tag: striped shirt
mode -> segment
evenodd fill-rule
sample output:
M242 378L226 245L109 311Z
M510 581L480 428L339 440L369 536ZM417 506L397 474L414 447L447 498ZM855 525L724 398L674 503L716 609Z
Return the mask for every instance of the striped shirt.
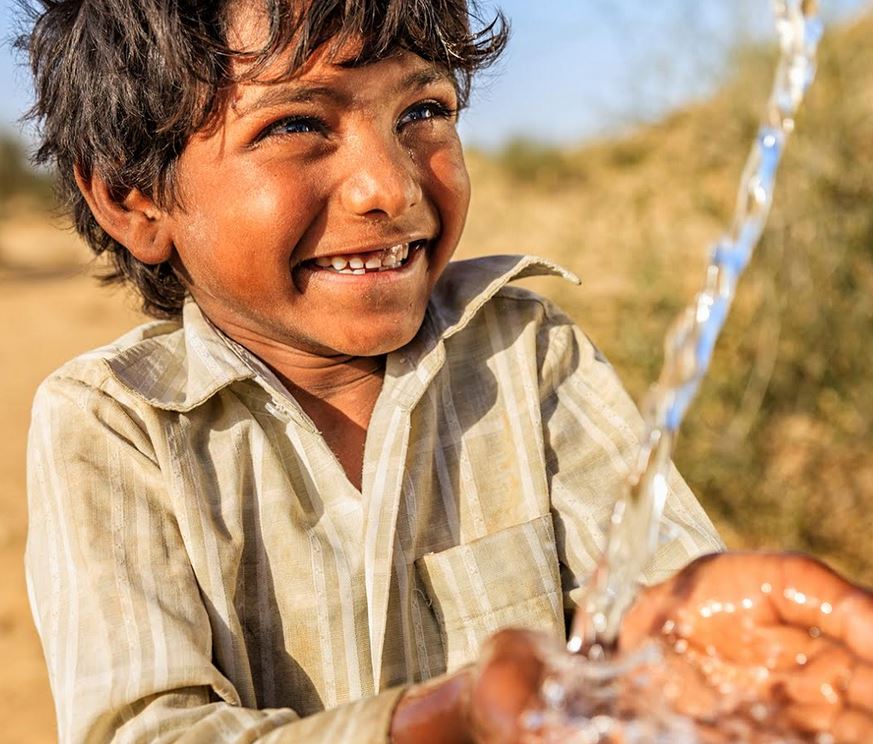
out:
M387 357L383 386L367 432L361 491L353 486L313 423L265 365L212 327L193 302L186 304L182 321L144 324L109 346L76 358L47 379L36 394L29 446L29 529L26 562L29 592L49 671L62 742L384 741L402 686L443 674L475 659L481 640L500 627L514 624L564 633L564 611L572 610L604 540L602 530L637 449L640 418L611 369L581 331L548 301L507 283L522 276L568 273L541 259L502 256L451 263L432 296L422 328L411 343ZM674 473L665 515L673 537L661 546L645 578L660 581L698 554L722 548L711 524L682 480Z

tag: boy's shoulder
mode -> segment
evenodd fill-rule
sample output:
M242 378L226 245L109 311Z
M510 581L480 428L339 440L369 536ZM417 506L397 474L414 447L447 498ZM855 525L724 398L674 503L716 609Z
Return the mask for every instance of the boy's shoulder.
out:
M180 412L188 411L201 403L217 390L237 380L252 376L252 372L221 338L193 301L184 306L181 320L151 321L138 326L107 345L79 355L57 369L42 382L41 390L58 386L84 386L133 405L144 402L159 409Z
M111 376L112 365L129 356L141 356L159 351L172 355L179 344L183 331L181 322L173 320L157 320L143 323L133 328L114 340L102 346L82 353L63 364L48 375L45 382L67 379L80 382L96 388L102 388L107 378Z

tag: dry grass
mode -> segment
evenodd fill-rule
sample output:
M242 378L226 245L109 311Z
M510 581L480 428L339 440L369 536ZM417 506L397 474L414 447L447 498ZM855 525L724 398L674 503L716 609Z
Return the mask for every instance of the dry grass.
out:
M781 178L770 230L745 280L704 390L691 412L676 460L732 546L801 548L824 556L857 578L873 583L873 549L868 547L873 499L873 370L869 347L873 330L873 76L873 18L831 37L823 52L821 78L802 117ZM771 59L749 52L738 81L715 98L619 142L605 142L575 151L555 151L518 143L499 156L469 155L475 194L461 255L527 251L555 258L581 275L581 290L551 279L534 285L568 309L610 357L637 398L660 366L660 341L669 321L699 286L706 248L719 234L731 213L736 182L766 94ZM5 383L0 389L6 446L0 452L0 565L8 579L0 584L0 656L4 661L0 698L7 705L3 741L32 744L54 739L53 715L41 656L28 613L21 567L25 531L24 446L31 396L40 379L72 355L110 340L140 320L128 296L99 289L87 275L88 258L82 246L24 205L4 202L5 222L0 222L0 311L6 319L0 340Z

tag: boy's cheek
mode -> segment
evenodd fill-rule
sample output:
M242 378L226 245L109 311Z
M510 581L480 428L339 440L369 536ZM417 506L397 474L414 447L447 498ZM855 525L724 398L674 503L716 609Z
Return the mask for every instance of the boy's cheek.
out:
M470 181L462 149L459 142L456 147L442 149L438 150L431 156L429 164L433 180L440 185L455 202L455 207L462 216L466 215L467 208L470 200Z
M470 202L471 192L470 180L460 145L456 149L443 150L433 154L429 162L431 173L430 181L437 192L432 196L439 205L441 225L441 240L448 250L443 251L444 255L437 258L447 262L457 246L463 231Z

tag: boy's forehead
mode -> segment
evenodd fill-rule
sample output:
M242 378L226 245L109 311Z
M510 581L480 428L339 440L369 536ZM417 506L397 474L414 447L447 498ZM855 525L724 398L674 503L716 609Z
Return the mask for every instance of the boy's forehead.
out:
M328 41L315 49L299 68L289 70L289 61L294 45L293 38L286 49L251 80L242 75L243 81L234 84L229 101L231 110L239 115L268 88L283 87L297 83L324 88L340 83L345 73L367 69L371 64L359 65L355 63L364 44L361 38L352 37L341 41ZM241 50L260 50L269 42L270 30L268 15L261 3L246 3L238 4L231 12L227 34L229 46ZM399 49L380 60L392 63L400 88L422 87L435 81L444 80L454 85L454 79L448 71L426 60L414 53ZM232 63L240 68L236 71L245 73L245 67L256 64L254 53L251 58L238 58Z
M316 48L299 69L288 72L288 60L295 42L293 38L287 48L251 82L274 83L307 76L317 68L317 75L322 78L352 65L363 47L363 39L353 37L344 40L342 44L329 41ZM252 57L242 56L232 61L238 72L244 72L246 67L256 64L257 51L263 49L270 42L270 20L265 7L261 3L244 2L232 7L228 20L227 42L230 47L243 51L253 51ZM241 94L239 84L233 100L238 100Z
M227 43L230 48L240 50L257 50L263 48L269 40L270 28L267 10L261 2L235 2L229 7L226 24Z
M386 104L395 97L403 97L434 84L447 84L454 88L455 84L449 73L410 52L400 51L381 61L362 65L343 64L344 56L332 56L329 49L318 49L302 68L290 74L279 74L265 81L257 80L235 84L228 111L235 118L244 118L261 110L292 103L309 103L319 100L328 101L346 107Z
M251 51L253 55L246 61L245 53L242 56L243 61L235 60L237 64L252 64L259 51L264 49L270 43L271 31L270 16L264 2L243 2L231 6L227 18L226 29L228 47L244 52ZM362 42L351 37L342 47L328 42L322 46L328 48L337 61L354 59L362 48ZM306 7L302 5L295 11L301 13ZM289 48L293 47L296 40L291 38ZM289 19L290 24L296 21ZM321 47L317 51L322 52Z

